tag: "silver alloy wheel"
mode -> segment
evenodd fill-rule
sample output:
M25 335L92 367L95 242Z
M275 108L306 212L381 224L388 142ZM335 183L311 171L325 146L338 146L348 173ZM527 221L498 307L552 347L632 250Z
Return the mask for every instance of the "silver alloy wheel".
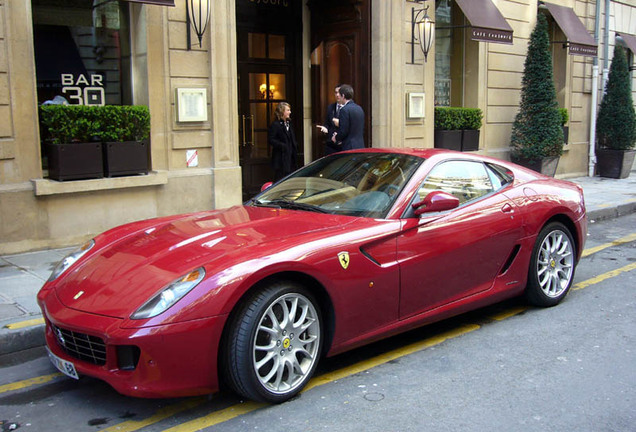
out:
M305 378L319 358L320 339L321 331L316 308L308 298L298 293L289 293L281 296L272 302L260 319L254 340L253 353L253 366L259 381L268 391L277 394L284 394L290 392L304 384Z
M537 278L540 288L546 296L553 298L560 296L568 287L573 274L574 266L574 254L573 247L567 235L562 230L554 230L545 237L540 248L537 261Z

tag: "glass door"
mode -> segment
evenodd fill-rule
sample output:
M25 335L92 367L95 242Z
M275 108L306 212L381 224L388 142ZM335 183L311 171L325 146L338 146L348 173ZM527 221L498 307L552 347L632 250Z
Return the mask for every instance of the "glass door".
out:
M251 29L239 30L238 33L239 43L239 144L243 186L243 199L247 200L259 192L262 185L267 182L273 180L273 171L270 164L271 152L267 138L269 126L275 119L274 111L279 102L286 101L292 105L292 124L295 130L300 152L302 152L302 136L298 133L301 123L302 108L294 105L296 91L291 87L293 70L290 58L290 42L293 38L286 34L274 34Z
M286 73L262 72L266 68L260 67L258 72L248 72L247 98L241 100L247 100L249 105L246 110L241 110L242 150L244 158L269 158L272 151L268 149L267 136L269 126L275 118L274 112L277 105L280 101L287 100L286 91Z

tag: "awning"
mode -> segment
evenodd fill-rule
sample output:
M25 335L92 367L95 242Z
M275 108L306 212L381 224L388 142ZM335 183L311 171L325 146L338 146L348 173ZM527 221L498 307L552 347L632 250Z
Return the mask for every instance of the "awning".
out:
M464 14L471 25L471 40L509 44L513 44L513 30L501 13L491 0L456 0L456 2Z
M624 33L618 33L617 31L616 36L620 36L620 37L624 42L627 47L632 53L636 54L636 36Z
M569 46L569 54L574 55L592 56L593 57L597 56L597 44L593 37L588 32L583 24L572 8L552 4L543 2L545 6L565 35Z

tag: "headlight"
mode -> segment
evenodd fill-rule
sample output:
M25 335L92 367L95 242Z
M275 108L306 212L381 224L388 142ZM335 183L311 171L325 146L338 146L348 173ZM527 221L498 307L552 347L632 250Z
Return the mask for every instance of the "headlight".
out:
M94 239L89 241L80 247L80 248L68 255L61 261L57 265L50 276L47 282L53 281L56 279L65 271L85 254L95 245Z
M201 282L205 275L205 269L201 267L176 280L161 290L145 303L135 312L131 315L131 319L147 319L161 314L177 302L190 291Z

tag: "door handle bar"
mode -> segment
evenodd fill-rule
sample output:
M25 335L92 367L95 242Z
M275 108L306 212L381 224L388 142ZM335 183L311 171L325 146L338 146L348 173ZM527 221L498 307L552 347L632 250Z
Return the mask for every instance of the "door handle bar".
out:
M241 145L244 146L246 146L245 132L245 115L242 115L242 130L241 128L242 136Z
M251 135L249 144L253 147L254 145L254 116L252 115L250 115L251 131Z

